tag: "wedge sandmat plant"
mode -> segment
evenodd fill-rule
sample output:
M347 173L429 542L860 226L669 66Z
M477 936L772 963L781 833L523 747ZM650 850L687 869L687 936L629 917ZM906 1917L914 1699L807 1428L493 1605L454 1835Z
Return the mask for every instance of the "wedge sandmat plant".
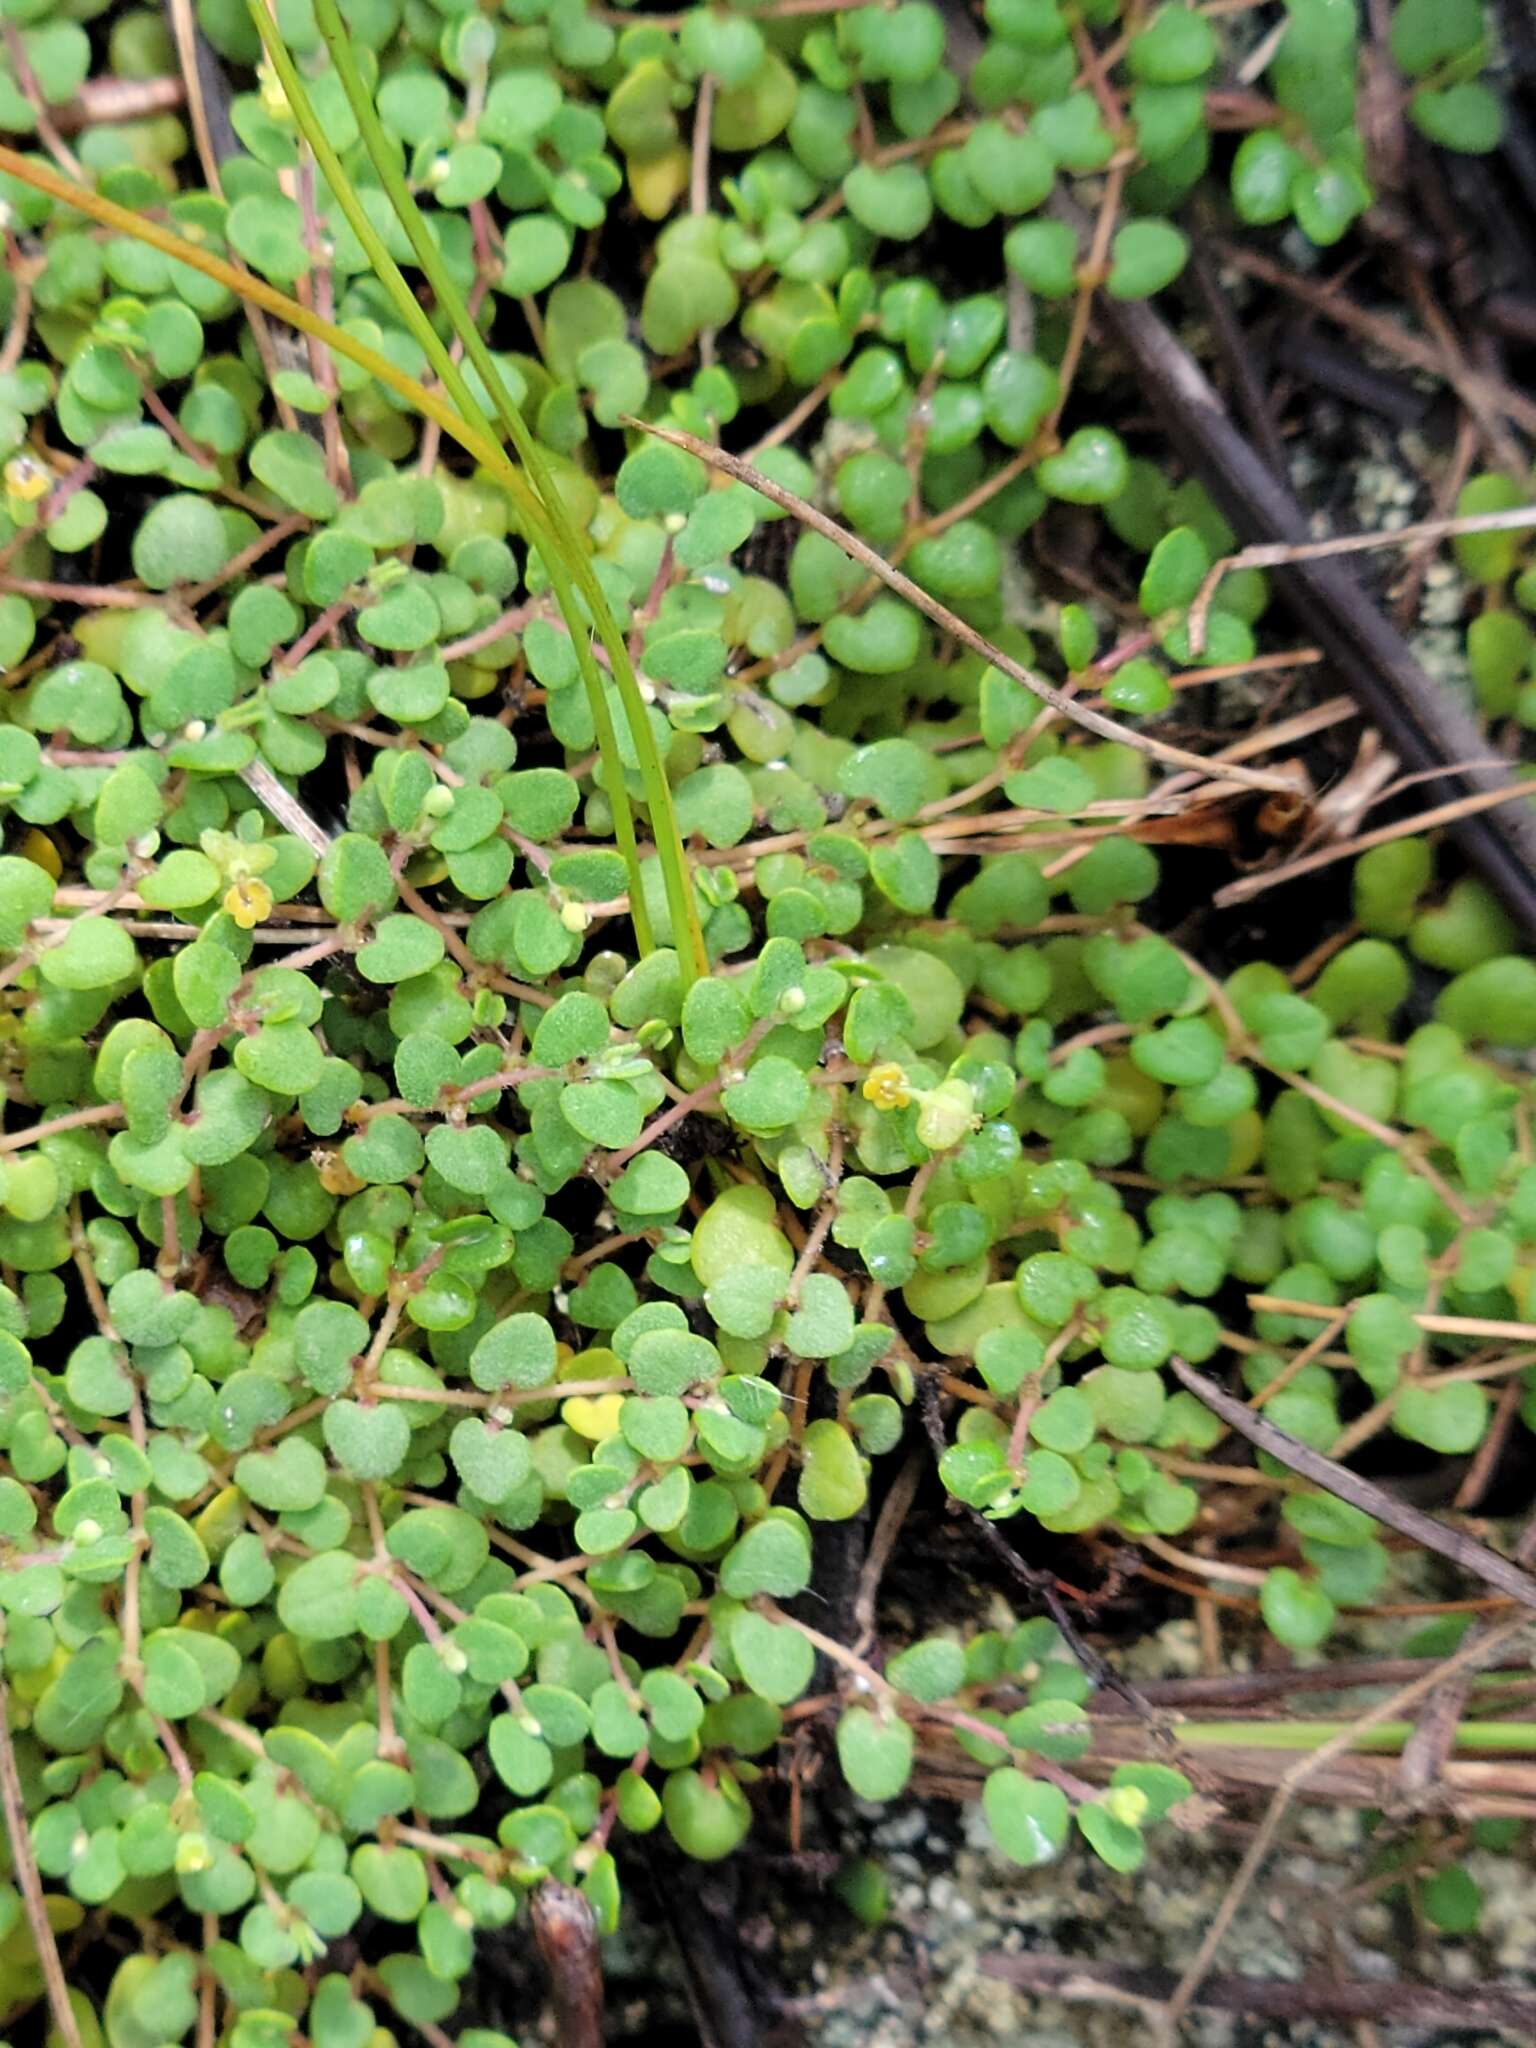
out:
M676 26L523 0L494 16L372 5L260 12L204 0L201 24L242 79L223 199L177 187L184 133L87 129L70 149L96 190L37 155L3 151L19 357L0 374L0 650L12 670L0 725L0 1054L13 1126L0 1136L0 1787L16 1848L0 1900L0 2010L52 1993L65 2039L138 2048L204 2035L339 2048L472 2012L476 1965L547 1874L579 1885L611 1929L631 1842L657 1828L704 1860L744 1840L797 1707L819 1692L845 1784L865 1799L900 1797L919 1759L968 1756L998 1852L1033 1868L1078 1839L1123 1870L1197 1815L1175 1758L1119 1764L1096 1753L1086 1672L1049 1621L954 1627L900 1646L844 1641L815 1597L818 1531L860 1515L930 1411L954 1500L1034 1542L1134 1543L1179 1586L1234 1455L1172 1361L1220 1370L1289 1437L1344 1458L1367 1443L1467 1456L1531 1391L1536 1198L1529 1144L1535 972L1488 895L1411 839L1358 863L1351 938L1328 958L1213 973L1162 935L1158 835L1191 785L1284 787L1283 775L1193 753L1157 723L1183 692L1267 658L1264 576L1223 577L1197 648L1188 613L1234 540L1203 492L1128 447L1078 380L1094 294L1161 290L1186 255L1171 209L1206 173L1222 34L1198 9L1127 10L997 0L964 112L936 9L693 10ZM1365 182L1340 9L1298 4L1250 134L1220 165L1239 216L1342 236ZM1403 1569L1372 1517L1261 1457L1242 1496L1270 1548L1231 1579L1243 1620L1308 1653ZM1487 140L1479 22L1404 6L1395 38L1419 123ZM2 116L39 136L90 68L91 35L26 3ZM1014 545L1054 503L1091 525L1126 599L1052 605L1019 576ZM1476 1915L1448 1828L1404 1881L1448 1929ZM592 243L618 194L656 232L643 279ZM245 342L242 299L322 346L304 368ZM136 12L109 29L113 57L151 78L164 48ZM1058 182L1097 204L1094 247L1040 211ZM1526 1738L1478 1694L1465 1740L1515 1750ZM980 279L953 274L943 245L998 228ZM137 523L104 535L107 498L134 490ZM1524 607L1518 553L1482 579ZM127 1962L113 1944L125 1918L154 1934ZM657 854L640 862L627 804L643 807Z

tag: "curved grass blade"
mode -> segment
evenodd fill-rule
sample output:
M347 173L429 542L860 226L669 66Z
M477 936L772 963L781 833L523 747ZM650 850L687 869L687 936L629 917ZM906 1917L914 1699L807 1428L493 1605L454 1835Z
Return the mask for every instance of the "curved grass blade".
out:
M335 0L316 0L316 19L354 113L368 155L435 296L476 371L541 503L561 573L576 583L609 660L639 767L685 985L708 968L670 790L626 643L590 565L586 543L569 518L542 451L527 428L419 210L376 113ZM425 315L371 222L315 115L305 85L261 0L248 0L252 16L315 158L384 283L456 402L477 425L485 419L450 352ZM589 690L606 723L608 711L590 648L578 634L575 645L590 673ZM615 743L608 779L624 797ZM554 582L556 567L550 551L541 547ZM631 885L632 913L638 898L638 876Z
M50 166L0 143L0 172L120 234L128 236L197 271L348 359L437 425L481 465L498 471L498 480L514 492L527 489L495 439L473 428L440 394L410 376L377 351L251 273L242 273L228 262L138 212L132 211L59 173Z
M468 387L458 367L396 265L328 141L291 56L262 0L250 0L250 12L296 121L324 177L406 328L413 334L463 417L488 441L497 441L496 433ZM643 897L639 854L617 741L603 684L588 640L589 623L574 600L570 571L570 551L551 529L545 501L519 475L513 497L529 536L544 560L557 601L569 627L587 695L614 820L615 836L628 871L632 921L641 953L654 950L654 938Z
M250 0L250 13L299 129L401 321L415 337L461 415L486 441L498 438L441 339L390 255L331 146L286 44L261 0ZM588 636L588 622L575 602L568 571L569 555L550 528L544 501L518 476L512 494L529 541L539 550L571 639L588 698L616 839L629 875L631 918L640 952L651 952L656 945L641 888L639 847L616 734Z

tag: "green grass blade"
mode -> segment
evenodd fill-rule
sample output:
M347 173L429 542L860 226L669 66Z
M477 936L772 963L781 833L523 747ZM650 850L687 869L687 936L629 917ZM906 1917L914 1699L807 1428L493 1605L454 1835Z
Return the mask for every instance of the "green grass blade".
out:
M261 0L250 0L250 11L296 121L322 173L406 327L419 342L460 413L488 442L499 439L438 333L417 300L359 200L356 190L328 141L287 47ZM639 853L618 744L602 680L589 640L589 622L576 598L570 571L574 549L551 525L544 498L507 461L503 476L529 539L543 558L557 601L569 627L589 701L619 848L628 871L631 915L641 953L654 950L654 937L643 895ZM366 104L372 109L348 51L348 63ZM473 323L460 302L464 325L473 331Z
M1177 1740L1190 1745L1311 1752L1351 1732L1354 1724L1341 1720L1267 1721L1253 1718L1225 1722L1189 1720L1176 1723ZM1536 1750L1536 1726L1528 1722L1467 1721L1457 1724L1453 1737L1454 1748L1528 1755ZM1363 1752L1400 1753L1416 1725L1408 1721L1383 1721L1357 1730L1350 1747Z
M622 634L590 565L585 539L573 526L535 437L529 432L415 202L354 58L350 38L334 0L316 0L316 20L357 120L365 148L436 297L488 392L501 424L538 492L603 644L631 734L664 881L676 948L686 984L708 968L669 783L651 734L648 711Z

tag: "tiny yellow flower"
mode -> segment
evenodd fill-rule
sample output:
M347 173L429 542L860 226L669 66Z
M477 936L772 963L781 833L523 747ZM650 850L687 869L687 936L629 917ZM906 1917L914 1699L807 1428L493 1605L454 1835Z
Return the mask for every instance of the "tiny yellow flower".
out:
M274 68L264 60L257 67L259 88L263 110L274 122L284 125L292 125L293 117L285 89Z
M904 1109L912 1100L912 1090L905 1070L897 1062L883 1062L872 1068L863 1083L862 1092L865 1099L881 1110Z
M223 897L223 908L242 930L251 930L265 919L272 911L274 899L271 891L265 883L253 877L245 876L234 881Z
M1106 1810L1117 1820L1129 1827L1138 1827L1148 1814L1150 1802L1145 1791L1134 1785L1123 1785L1108 1792L1102 1802Z
M46 495L52 486L53 478L47 467L29 454L17 454L5 463L4 480L8 495L24 504L34 503Z

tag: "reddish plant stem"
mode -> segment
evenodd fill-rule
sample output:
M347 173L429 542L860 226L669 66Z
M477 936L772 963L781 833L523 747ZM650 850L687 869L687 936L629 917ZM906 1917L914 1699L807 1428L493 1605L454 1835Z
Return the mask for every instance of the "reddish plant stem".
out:
M3 1815L15 1874L22 1897L35 1955L44 1977L50 2010L66 2048L82 2048L82 2041L47 1908L47 1903L32 1847L24 1799L10 1728L8 1685L0 1673L0 1811Z

